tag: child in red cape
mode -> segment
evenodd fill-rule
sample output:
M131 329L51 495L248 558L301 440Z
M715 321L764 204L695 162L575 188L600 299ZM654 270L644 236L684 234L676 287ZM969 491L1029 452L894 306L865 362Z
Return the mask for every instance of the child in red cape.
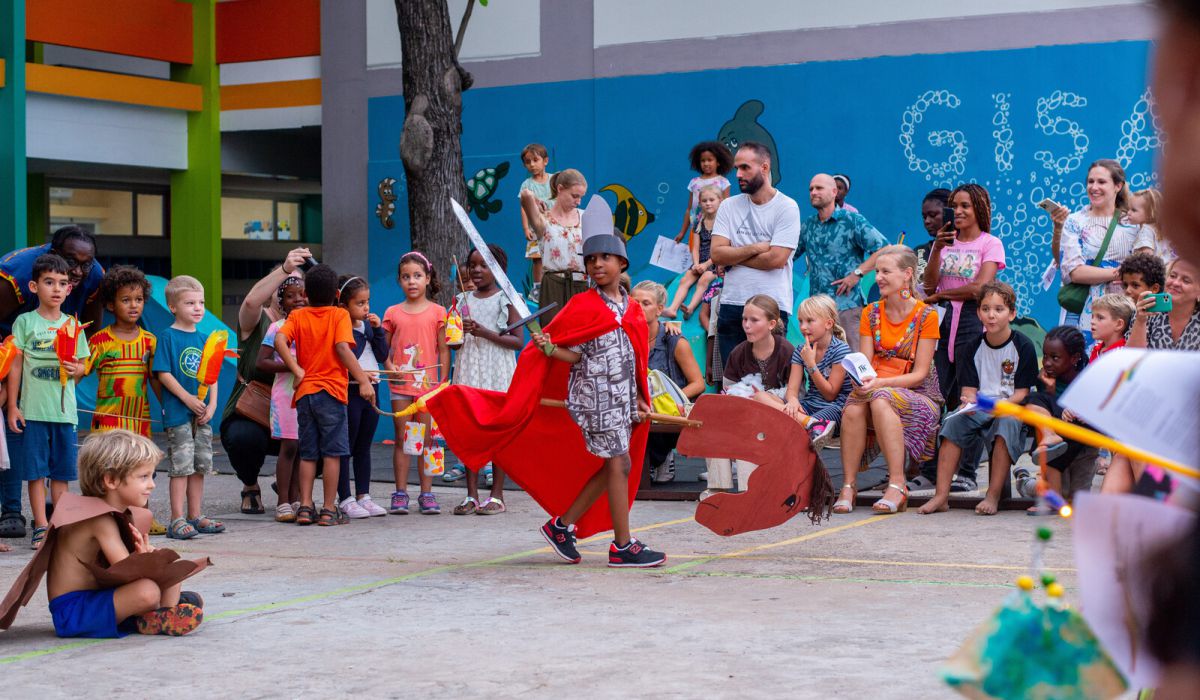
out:
M585 267L596 287L572 298L558 315L522 352L508 394L453 385L427 400L427 407L442 428L447 444L472 472L491 461L527 491L552 516L541 531L560 558L576 564L581 558L575 546L576 535L584 537L611 529L615 536L609 552L609 567L649 567L663 564L666 555L650 550L630 535L629 512L639 482L649 423L638 421L639 412L649 412L647 380L648 330L640 307L620 288L620 274L629 265L624 245L619 237L607 233L585 237L583 248ZM540 405L543 398L567 401L567 409Z

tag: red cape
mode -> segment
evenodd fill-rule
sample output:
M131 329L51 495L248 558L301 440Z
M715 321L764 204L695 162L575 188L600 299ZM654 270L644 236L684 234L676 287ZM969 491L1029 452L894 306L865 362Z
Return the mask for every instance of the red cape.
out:
M603 466L603 459L588 452L580 430L565 408L541 406L541 398L566 400L570 364L549 358L531 343L519 355L517 367L507 394L453 384L429 399L426 405L441 429L449 448L470 470L478 470L489 461L501 469L536 500L552 516L564 514L589 478ZM620 323L595 289L574 296L545 330L555 344L564 347L578 345L621 327L628 336L634 350L640 394L647 398L648 328L640 306L631 300ZM630 448L629 501L632 506L640 478L649 422L634 424ZM602 495L576 524L578 536L583 537L613 529L606 495Z

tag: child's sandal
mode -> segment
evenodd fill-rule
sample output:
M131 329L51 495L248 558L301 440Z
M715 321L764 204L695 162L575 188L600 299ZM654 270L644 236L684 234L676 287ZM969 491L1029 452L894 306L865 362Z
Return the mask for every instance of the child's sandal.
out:
M505 512L506 508L502 501L498 498L490 497L484 501L476 511L475 515L490 515L499 514Z
M193 525L183 518L177 518L170 523L167 529L166 536L171 539L187 540L196 537L199 533Z
M454 507L452 513L455 515L467 515L477 513L479 505L475 498L467 496L459 505Z
M194 519L188 519L187 522L198 532L202 534L217 534L225 531L225 525L219 521L214 520L202 514Z
M39 550L45 539L48 531L48 527L34 527L31 534L31 540L30 547L34 550Z
M315 509L311 506L301 505L296 511L295 524L302 526L307 526L313 524L315 515Z
M325 508L321 508L316 524L319 526L331 526L338 525L338 515L336 511Z

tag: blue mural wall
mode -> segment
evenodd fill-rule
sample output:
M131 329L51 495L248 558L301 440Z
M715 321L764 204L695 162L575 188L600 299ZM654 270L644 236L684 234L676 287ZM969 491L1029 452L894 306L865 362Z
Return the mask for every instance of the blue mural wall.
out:
M503 205L476 224L486 238L502 245L510 255L510 275L519 289L527 274L516 194L525 174L518 155L525 143L538 141L552 149L551 168L577 167L589 179L589 194L616 184L603 194L616 209L618 193L635 197L655 217L629 241L632 277L669 282L673 274L647 264L657 236L675 236L687 203L688 151L697 141L723 136L729 140L761 139L767 133L775 143L779 189L797 200L805 217L812 212L807 199L808 180L816 172L844 172L854 180L849 200L893 242L905 231L910 245L928 241L920 220L920 200L929 189L973 180L986 186L993 197L993 231L1005 244L1009 267L999 275L1018 290L1021 314L1034 317L1046 328L1058 323L1057 282L1044 291L1039 281L1050 260L1050 219L1034 204L1046 196L1074 208L1084 205L1086 166L1097 158L1116 157L1127 168L1134 189L1154 185L1153 152L1158 145L1146 89L1148 42L1120 42L953 54L922 55L554 83L471 90L464 94L463 145L466 176L506 161L511 166L491 197ZM373 98L369 103L370 157L366 206L375 212L379 180L397 178L394 228L386 229L373 217L370 230L372 305L379 310L402 299L394 280L396 260L409 246L402 166L397 156L404 101L400 96ZM807 295L803 263L796 263L796 296Z

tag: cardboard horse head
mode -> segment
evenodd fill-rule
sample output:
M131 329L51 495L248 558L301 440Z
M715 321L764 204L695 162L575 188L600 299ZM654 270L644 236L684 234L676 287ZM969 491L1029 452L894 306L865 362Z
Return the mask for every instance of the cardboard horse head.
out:
M719 535L728 536L777 526L806 510L814 525L828 516L834 495L828 474L812 448L807 431L797 422L782 411L746 398L722 395L705 395L698 400L688 417L703 423L703 428L689 428L682 431L676 450L685 455L744 460L759 465L749 477L746 492L714 494L698 503L695 520Z

